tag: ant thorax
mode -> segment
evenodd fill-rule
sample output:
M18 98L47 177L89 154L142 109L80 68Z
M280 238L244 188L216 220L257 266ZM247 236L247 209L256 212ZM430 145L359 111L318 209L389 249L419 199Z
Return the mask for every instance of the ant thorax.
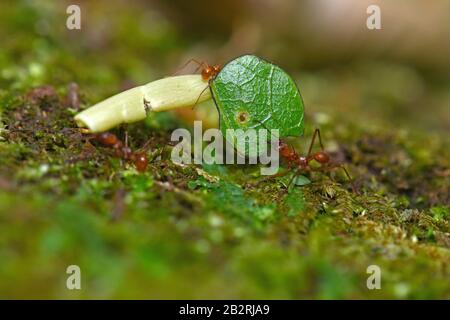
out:
M299 167L306 168L308 165L308 160L307 158L303 156L299 156L297 160L297 163Z

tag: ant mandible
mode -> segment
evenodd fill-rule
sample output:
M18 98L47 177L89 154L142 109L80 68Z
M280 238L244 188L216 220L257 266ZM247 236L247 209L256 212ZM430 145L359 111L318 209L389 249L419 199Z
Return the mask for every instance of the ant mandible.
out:
M115 156L120 158L126 161L132 162L138 171L142 172L146 171L148 164L148 159L145 153L146 152L138 151L133 152L128 146L128 137L126 133L124 144L115 134L108 132L102 132L104 133L94 134L92 139L107 147L113 148ZM143 150L146 146L145 145L139 150Z
M333 163L331 157L324 149L321 137L320 130L316 128L310 143L307 155L303 156L298 155L294 148L281 140L279 142L279 146L278 148L280 156L287 162L289 169L284 172L270 176L269 178L283 176L289 173L292 169L296 168L296 171L288 183L288 189L294 180L301 172L310 171L324 171L341 168L344 172L351 184L353 192L357 193L353 180L344 165ZM317 136L321 150L313 153L312 151ZM313 161L319 163L320 167L313 167L309 164Z

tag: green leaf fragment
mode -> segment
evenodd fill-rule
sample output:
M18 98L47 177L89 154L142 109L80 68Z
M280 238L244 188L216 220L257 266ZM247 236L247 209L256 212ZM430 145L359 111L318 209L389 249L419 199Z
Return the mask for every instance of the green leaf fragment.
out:
M302 135L304 130L303 121L304 108L302 99L294 81L278 66L252 55L246 55L237 58L226 64L210 85L211 91L220 115L220 129L226 138L226 129L241 129L245 130L250 128L261 129L279 129L279 137Z
M293 181L293 184L297 186L302 186L310 184L311 182L307 177L302 175L299 175L295 177Z

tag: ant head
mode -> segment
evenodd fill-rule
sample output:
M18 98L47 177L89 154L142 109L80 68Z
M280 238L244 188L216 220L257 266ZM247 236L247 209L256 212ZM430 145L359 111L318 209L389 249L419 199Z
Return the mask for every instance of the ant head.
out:
M104 132L99 134L94 135L94 139L96 140L105 146L112 146L116 145L119 141L119 140L116 135L113 134L108 132Z
M293 153L291 147L290 149L289 145L284 142L280 140L279 142L279 146L278 148L281 155L281 156L286 157L290 157L292 154Z
M326 152L322 151L321 151L314 153L313 157L316 161L322 164L325 164L329 162L330 161L330 157L329 156Z
M212 75L214 70L213 69L212 67L208 66L204 68L201 73L202 77L204 80L208 80L211 76Z
M282 149L287 147L288 146L284 141L280 140L278 142L279 149Z
M203 79L206 80L208 80L215 77L221 70L221 65L216 65L212 66L206 65L206 67L202 70L201 74Z

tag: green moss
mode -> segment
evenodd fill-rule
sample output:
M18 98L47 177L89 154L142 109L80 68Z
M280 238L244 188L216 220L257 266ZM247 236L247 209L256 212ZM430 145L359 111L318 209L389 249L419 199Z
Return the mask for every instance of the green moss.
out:
M347 73L303 73L301 82L306 94L306 138L290 141L300 151L305 149L314 125L321 128L325 145L331 149L334 158L345 162L355 181L360 194L354 194L346 177L339 171L305 174L312 183L294 186L287 192L285 179L260 180L259 167L226 165L180 166L170 162L170 130L183 125L175 116L166 114L114 131L121 138L127 129L133 150L149 142L150 167L144 175L114 157L110 149L99 146L80 133L72 119L75 112L121 89L124 81L145 82L168 73L172 62L165 57L183 47L170 25L145 18L145 33L134 17L142 13L131 7L123 12L129 38L120 32L112 32L111 43L97 48L81 42L66 43L66 34L49 29L37 38L33 19L56 18L51 8L21 4L12 9L0 4L0 33L6 41L0 54L1 85L4 89L0 92L0 264L0 297L8 298L282 298L450 298L450 268L449 189L450 150L446 133L438 131L431 133L411 120L403 127L392 120L393 111L411 107L409 96L420 76L403 66L383 65L380 72L388 79L392 71L398 80L378 86L376 73L380 65L354 66ZM65 289L66 266L77 263L83 272L83 290L75 293ZM382 268L382 290L371 291L366 288L367 267L374 263ZM80 86L80 105L71 105L67 103L68 84L75 81ZM336 98L344 86L352 88L354 96L345 106ZM19 40L5 36L5 23L14 26ZM141 50L150 50L154 56L144 58L135 54ZM375 104L380 112L374 116L370 111Z

